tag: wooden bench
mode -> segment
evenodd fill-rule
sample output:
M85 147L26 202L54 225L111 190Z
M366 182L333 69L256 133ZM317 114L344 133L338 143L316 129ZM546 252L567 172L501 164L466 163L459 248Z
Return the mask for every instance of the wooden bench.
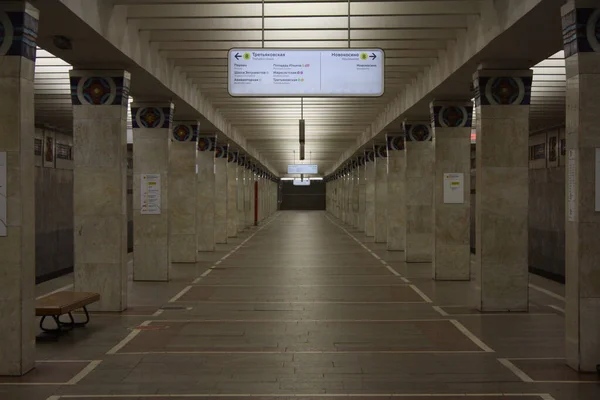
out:
M79 326L84 326L91 320L88 312L86 306L99 300L101 296L97 293L62 291L41 298L36 300L36 316L41 316L40 327L44 332L50 332L54 333L72 329ZM86 319L82 322L75 322L71 311L83 308ZM46 317L52 317L56 324L56 328L46 328L43 326ZM60 317L67 313L71 321L67 322L61 322Z

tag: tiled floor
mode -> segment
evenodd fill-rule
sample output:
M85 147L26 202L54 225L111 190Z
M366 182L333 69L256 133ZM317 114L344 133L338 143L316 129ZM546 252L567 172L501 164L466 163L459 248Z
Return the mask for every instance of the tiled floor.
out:
M600 382L595 374L581 375L564 366L563 286L532 276L530 313L482 314L471 307L472 282L432 282L430 264L404 264L402 253L387 253L384 246L320 212L282 212L260 228L252 228L215 252L203 254L201 263L172 266L172 280L168 283L131 282L130 307L125 313L94 313L91 324L55 340L40 338L37 345L38 368L23 378L0 378L0 400L126 399L141 400L203 399L238 400L322 399L336 396L351 400L403 399L476 400L600 400ZM38 286L38 295L69 286L71 277L67 276Z

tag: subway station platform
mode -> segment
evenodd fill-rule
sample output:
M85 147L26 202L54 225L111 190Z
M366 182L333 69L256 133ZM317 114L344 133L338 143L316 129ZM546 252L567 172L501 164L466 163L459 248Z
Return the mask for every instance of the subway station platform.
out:
M190 399L317 399L338 398L367 400L387 398L457 400L597 400L600 396L597 374L579 374L564 364L564 290L561 284L530 275L529 313L479 313L472 304L473 282L447 282L431 280L431 263L404 263L403 252L393 252L324 212L279 212L212 253L204 253L203 260L193 264L173 264L170 283L129 282L129 308L123 313L92 313L92 321L85 329L75 330L56 339L38 336L36 347L36 368L24 377L0 378L0 398L10 400L123 399L145 400ZM38 285L36 295L40 297L57 290L69 290L73 277L69 275Z

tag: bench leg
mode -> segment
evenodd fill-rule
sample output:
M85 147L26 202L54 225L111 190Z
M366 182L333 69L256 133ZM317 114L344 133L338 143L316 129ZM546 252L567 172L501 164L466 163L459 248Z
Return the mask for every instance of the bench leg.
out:
M72 328L75 327L82 327L88 324L90 320L90 315L85 305L83 308L85 315L85 321L77 322L75 322L75 320L71 312L68 313L68 314L70 321L68 322L60 322L61 326L64 326Z
M67 325L67 327L60 321L59 316L51 316L55 323L56 327L57 328L48 328L44 327L44 322L46 318L46 316L42 316L42 317L40 321L40 329L45 332L48 333L59 334L66 331L70 330L70 329Z

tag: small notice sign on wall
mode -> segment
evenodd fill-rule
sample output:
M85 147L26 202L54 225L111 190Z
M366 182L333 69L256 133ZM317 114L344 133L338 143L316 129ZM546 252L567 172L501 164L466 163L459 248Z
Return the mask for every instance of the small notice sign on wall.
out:
M445 204L464 204L464 173L444 173L443 191Z
M7 161L6 152L0 152L0 236L7 236L7 187L6 189L7 181Z
M141 174L141 214L148 214L153 215L161 214L161 189L160 174Z

